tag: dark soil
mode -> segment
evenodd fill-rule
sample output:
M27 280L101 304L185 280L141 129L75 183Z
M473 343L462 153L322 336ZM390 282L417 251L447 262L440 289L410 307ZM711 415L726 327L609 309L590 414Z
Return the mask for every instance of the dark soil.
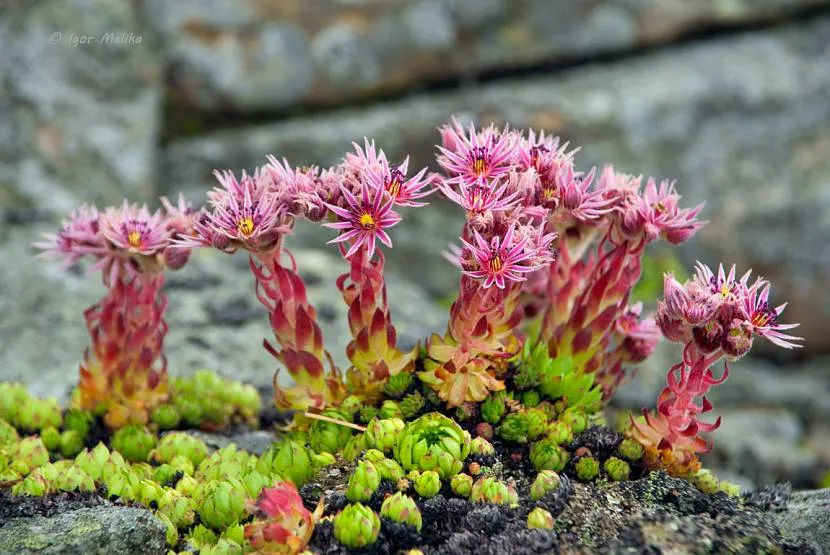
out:
M78 492L64 492L45 495L41 497L12 496L10 488L2 488L0 492L0 526L10 519L34 516L43 516L48 517L68 511L81 508L105 505L124 505L120 501L110 502L97 492L82 493Z

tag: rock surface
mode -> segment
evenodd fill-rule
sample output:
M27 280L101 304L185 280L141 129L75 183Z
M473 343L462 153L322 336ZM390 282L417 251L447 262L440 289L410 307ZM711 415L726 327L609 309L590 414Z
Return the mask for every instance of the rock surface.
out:
M14 518L0 524L0 553L15 554L82 555L163 555L168 552L165 536L165 526L148 511L144 509L103 504L98 506L69 509L48 516L38 515Z
M825 332L830 321L830 304L822 291L830 279L830 218L830 167L826 162L830 157L830 74L827 70L830 18L825 17L800 25L688 45L637 58L564 72L554 77L506 81L464 91L413 97L376 107L349 110L209 135L173 143L164 155L163 180L172 189L184 189L199 199L211 181L210 171L216 167L247 168L262 164L267 153L283 154L296 164L337 162L350 141L371 135L394 157L411 152L416 167L431 162L437 135L434 128L454 113L484 121L509 122L513 127L543 127L585 147L578 157L580 165L611 163L625 171L678 179L678 186L689 205L707 201L704 217L712 221L683 251L685 261L734 262L741 268L750 268L774 282L773 300L790 300L785 319L803 323L797 331L806 338L806 353L830 352L830 337ZM421 281L434 293L450 291L455 286L456 272L441 260L438 251L458 234L460 215L437 202L429 208L412 211L397 231L389 266L403 272L415 265L427 269Z
M721 25L739 26L774 20L805 9L830 5L827 0L765 0L757 3L740 0L636 0L624 2L593 0L575 3L568 0L361 0L345 2L333 0L282 0L278 2L213 0L208 10L200 0L140 0L139 9L162 44L175 104L213 110L247 111L285 109L297 104L337 103L387 91L407 90L423 83L473 76L486 71L505 70L577 59L675 40L681 36Z
M774 517L783 534L794 538L803 537L812 538L822 549L824 553L830 552L830 488L818 490L794 492L791 496L785 510L780 511Z
M124 198L150 198L155 192L156 143L160 128L162 89L160 62L129 3L106 0L51 0L36 2L4 2L4 12L0 17L0 38L3 54L0 64L0 168L0 209L31 209L64 212L83 202L119 203Z

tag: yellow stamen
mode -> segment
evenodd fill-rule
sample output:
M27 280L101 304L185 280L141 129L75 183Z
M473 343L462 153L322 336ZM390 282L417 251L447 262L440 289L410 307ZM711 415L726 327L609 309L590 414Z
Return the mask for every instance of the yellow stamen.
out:
M138 231L132 231L128 233L128 243L131 247L136 249L140 247L141 243L142 234Z
M652 207L656 212L660 213L664 211L665 207L664 202L660 201L652 205Z
M728 284L723 284L720 290L720 292L723 297L727 297L731 292L730 288L729 288Z
M753 317L751 321L754 326L759 327L764 327L770 322L771 318L767 314L763 313L758 313Z
M401 186L400 180L394 176L387 186L387 190L392 197L397 197L399 193Z
M493 272L499 272L503 266L503 262L498 254L497 254L491 258L489 262L490 267Z
M365 229L374 229L376 225L375 220L372 215L368 213L365 213L360 216L359 221L360 225Z
M238 222L238 230L243 236L248 237L254 232L255 226L253 219L250 217L245 217Z
M477 157L473 163L473 170L476 175L481 175L485 173L487 168L486 161L481 157Z

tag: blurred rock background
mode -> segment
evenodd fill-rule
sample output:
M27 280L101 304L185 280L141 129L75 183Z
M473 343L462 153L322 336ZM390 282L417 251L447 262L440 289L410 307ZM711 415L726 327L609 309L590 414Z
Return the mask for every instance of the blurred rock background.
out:
M748 485L786 479L800 486L815 485L830 465L830 85L830 0L267 0L4 0L0 6L0 355L0 380L24 380L39 394L65 396L86 340L80 312L100 295L96 281L34 259L28 244L80 202L147 201L182 190L199 204L215 168L252 169L270 152L298 163L335 164L353 141L373 136L393 159L411 153L415 166L431 164L437 126L454 113L467 120L543 128L583 147L577 159L584 167L611 162L626 172L675 178L689 206L705 200L708 226L678 253L684 264L732 262L771 279L776 300L788 300L787 321L799 321L806 348L795 354L759 348L755 358L735 363L731 380L712 397L724 420L710 464ZM273 365L258 345L268 328L252 296L244 259L201 253L170 281L170 370L179 374L204 366L259 384L269 384ZM460 214L439 201L427 209L409 211L393 235L396 247L389 255L390 295L401 334L411 342L445 325L445 310L438 305L453 292L458 275L438 254L458 234ZM332 248L320 249L330 232L303 226L294 241L332 345L345 345L346 321L332 279L342 266ZM676 353L666 347L644 366L616 401L621 407L651 406Z

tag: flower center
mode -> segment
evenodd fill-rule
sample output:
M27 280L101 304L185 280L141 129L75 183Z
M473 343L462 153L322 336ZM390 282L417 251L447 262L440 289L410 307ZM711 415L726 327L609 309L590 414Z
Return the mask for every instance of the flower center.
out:
M249 216L244 218L239 221L237 226L239 231L243 236L248 237L254 232L255 226L253 219Z
M720 293L724 298L730 296L728 295L732 292L728 284L723 284L720 289Z
M658 202L653 204L652 207L654 211L658 213L662 213L665 209L665 205L662 201L658 201Z
M485 174L488 168L486 153L484 147L478 147L474 149L473 170L476 175L480 175Z
M503 262L499 254L497 253L492 256L489 262L490 269L494 272L499 272L503 267Z
M141 232L137 230L134 230L129 232L127 237L128 243L132 248L136 249L140 248L142 236Z
M386 187L387 192L394 198L397 198L400 192L401 186L402 176L400 171L396 170L391 172L390 180Z
M755 313L751 319L752 325L759 328L774 324L774 315L767 304L768 303L763 303Z
M359 218L359 224L365 229L374 229L376 225L376 221L372 215L368 213L363 213Z

